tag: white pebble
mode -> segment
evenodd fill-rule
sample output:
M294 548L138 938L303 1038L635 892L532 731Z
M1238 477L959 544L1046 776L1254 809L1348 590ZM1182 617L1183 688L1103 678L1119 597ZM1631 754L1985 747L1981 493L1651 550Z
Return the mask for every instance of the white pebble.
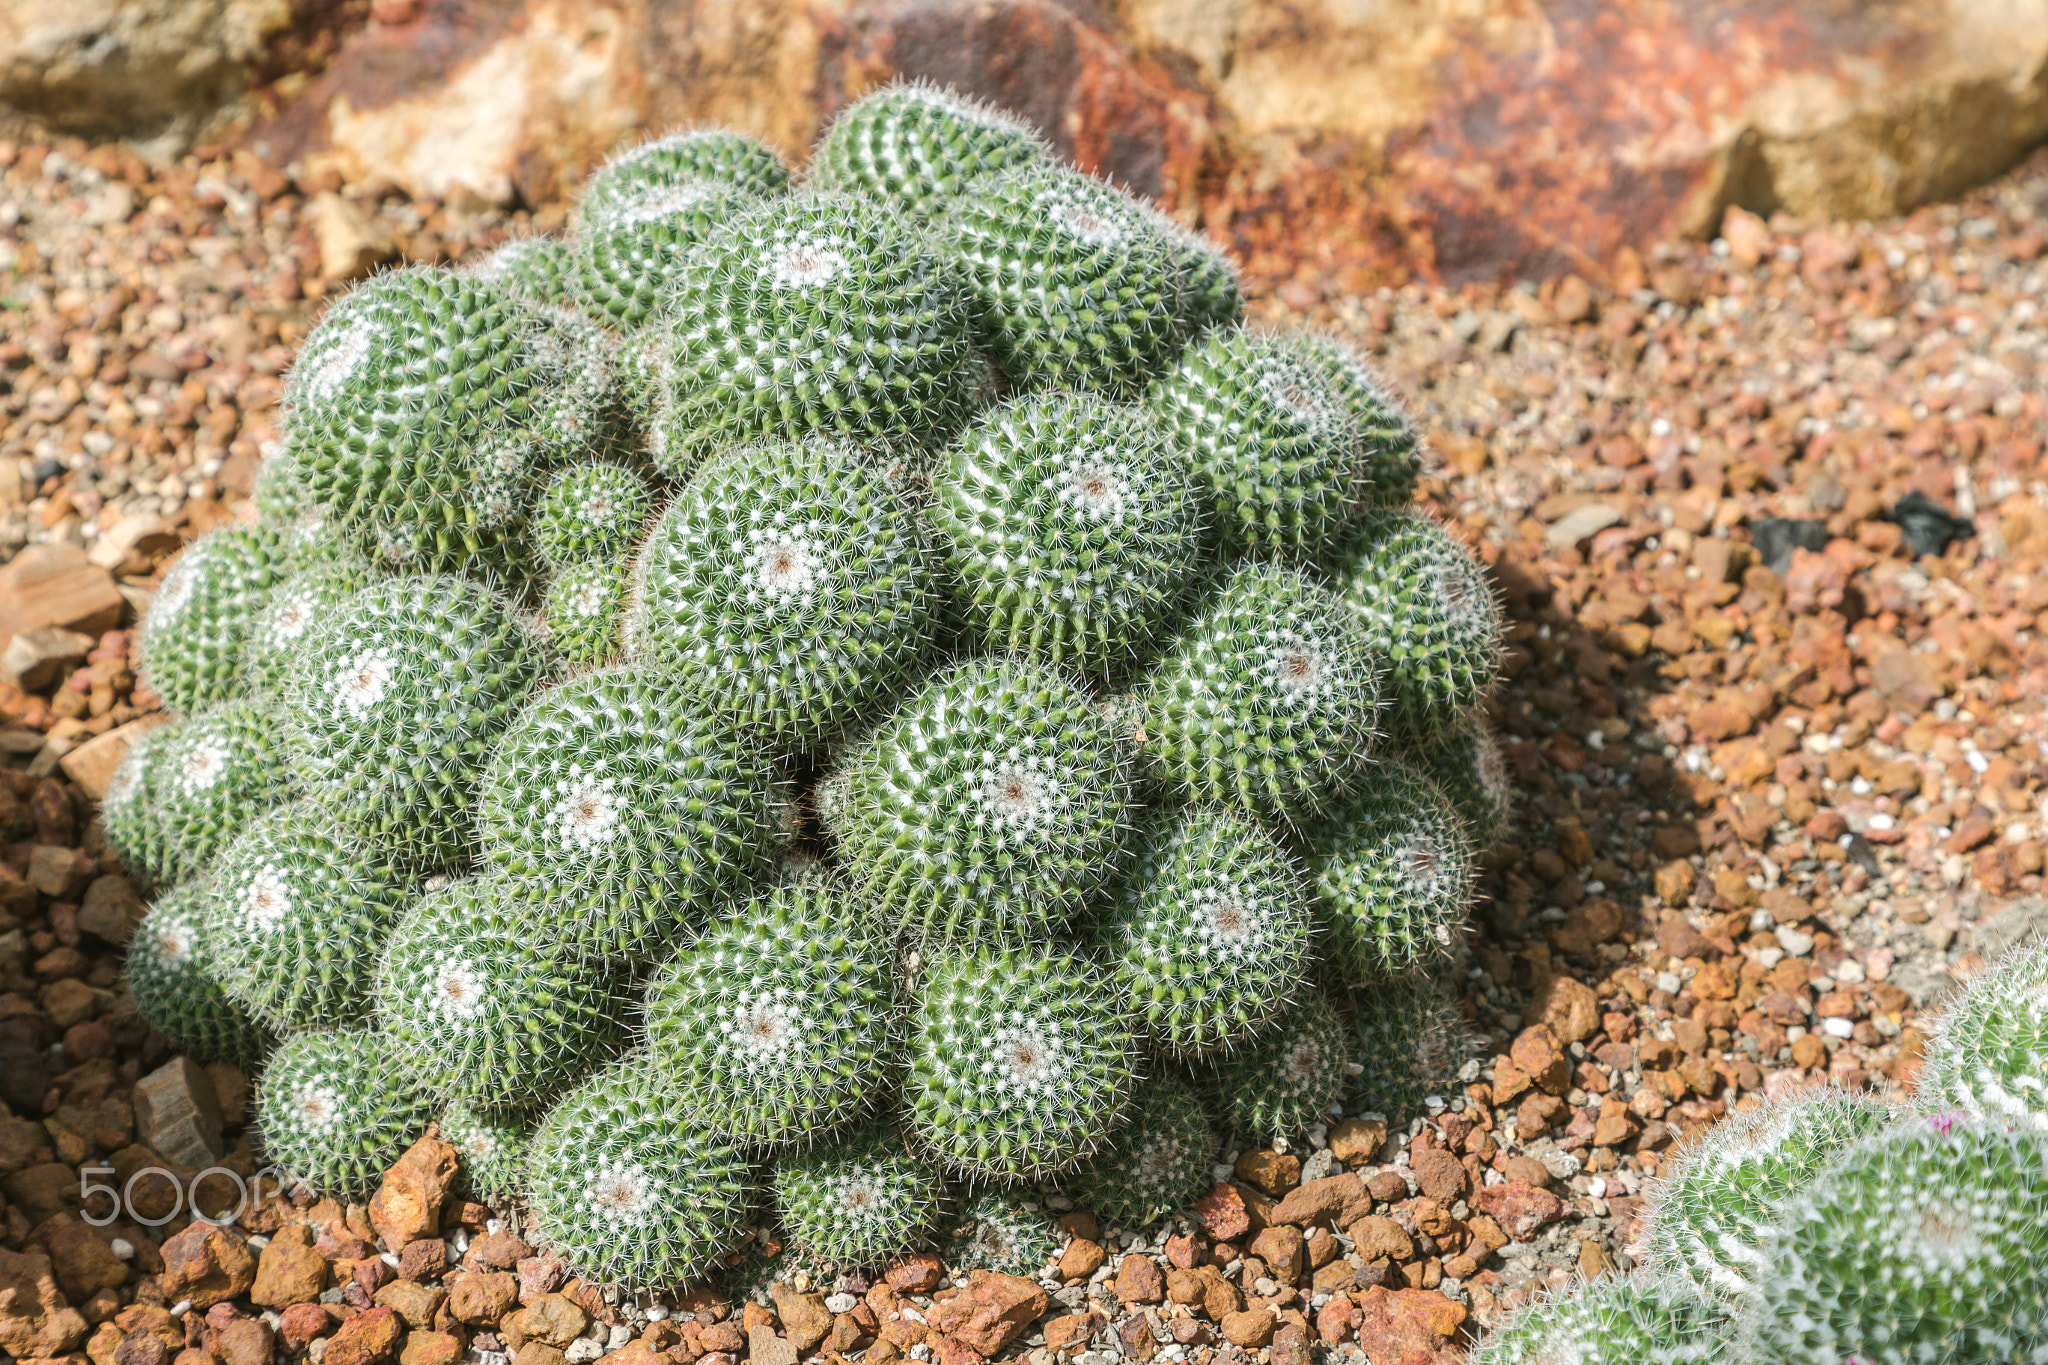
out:
M585 1362L594 1361L602 1357L604 1349L599 1343L588 1338L578 1338L570 1343L564 1353L567 1359L572 1362Z
M646 1310L646 1316L649 1321L659 1322L665 1320L669 1315L670 1311L667 1306L659 1304L652 1304Z
M840 1314L852 1311L859 1301L851 1293L841 1292L830 1296L825 1301L825 1307L834 1314Z
M1823 1020L1821 1026L1825 1032L1837 1038L1848 1039L1853 1035L1853 1023L1845 1018L1831 1017Z
M1779 926L1775 932L1775 937L1782 948L1793 957L1802 957L1811 951L1814 945L1814 936L1810 933L1798 930L1790 926Z
M173 1318L182 1317L192 1309L192 1302L189 1298L179 1300L170 1307L168 1311Z
M618 1324L611 1327L607 1339L607 1350L616 1350L626 1346L633 1338L633 1331L627 1324Z
M131 1259L135 1254L136 1249L133 1243L124 1237L116 1237L111 1240L110 1247L117 1259L124 1261Z

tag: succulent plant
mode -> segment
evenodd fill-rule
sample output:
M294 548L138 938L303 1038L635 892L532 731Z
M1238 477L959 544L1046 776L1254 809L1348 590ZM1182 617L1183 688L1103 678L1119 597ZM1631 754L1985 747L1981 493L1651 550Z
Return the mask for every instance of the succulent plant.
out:
M1475 1357L1475 1365L1712 1365L1726 1358L1727 1316L1719 1305L1701 1297L1690 1284L1680 1279L1643 1274L1625 1278L1611 1275L1573 1285L1569 1291L1541 1296L1514 1312L1507 1323L1490 1334Z
M2048 1277L2037 1272L2048 1256L2048 1135L2037 1129L1943 1113L1913 1119L1850 1145L1801 1191L1779 1206L1757 1258L1758 1271L1740 1305L1739 1344L1758 1360L1835 1365L1850 1359L1880 1362L2037 1360L2048 1354Z
M1204 549L1191 472L1181 455L1161 440L1142 412L1087 395L1055 394L1015 402L989 413L956 441L935 480L931 519L945 541L967 637L988 650L1023 653L1048 663L1071 665L1093 679L1115 679L1145 660L1183 603Z
M1434 782L1455 805L1475 849L1489 848L1506 828L1513 816L1514 791L1507 764L1492 730L1479 708L1470 709L1431 734L1410 738L1403 747L1402 756Z
M951 437L987 386L969 333L967 296L947 264L898 216L882 205L837 195L767 203L738 215L682 264L669 300L668 349L656 371L667 379L649 443L654 461L670 477L685 477L703 455L759 438L797 439L817 432L934 445Z
M1663 1166L1637 1250L1640 1257L1718 1293L1742 1293L1767 1269L1760 1249L1774 1223L1778 1206L1804 1189L1849 1146L1888 1127L1895 1115L1878 1099L1822 1087L1733 1114L1704 1133Z
M736 1149L701 1126L701 1114L636 1052L605 1067L562 1099L545 1118L530 1147L528 1197L544 1248L562 1257L576 1275L629 1292L672 1290L717 1268L723 1255L738 1246L746 1230L754 1187L752 1173Z
M643 141L611 157L585 184L578 206L579 228L587 226L587 219L653 189L671 189L702 183L730 186L761 196L778 195L787 189L791 178L779 155L765 144L742 133L716 128L694 128Z
M1203 234L1184 226L1145 205L1160 228L1178 247L1177 273L1181 283L1183 307L1197 332L1213 327L1231 328L1240 322L1243 312L1242 288L1238 268L1223 248Z
M1133 397L1177 355L1194 322L1193 310L1181 291L1185 246L1159 224L1157 214L1106 184L1061 166L1040 162L977 182L972 193L954 196L936 224L936 238L967 282L974 298L978 325L1003 373L1019 388L1073 387Z
M374 1189L386 1171L424 1131L433 1113L427 1095L405 1074L388 1039L363 1029L309 1030L290 1036L271 1056L257 1087L257 1123L266 1156L292 1180L316 1192L358 1199Z
M663 671L679 689L784 747L808 750L889 704L914 682L935 627L938 595L919 522L873 467L852 450L816 439L743 448L714 457L670 506L650 536L639 562L629 636L634 656Z
M631 329L660 317L664 301L692 250L715 235L735 215L761 202L761 196L749 188L703 179L692 179L677 183L648 183L615 189L597 202L586 202L580 212L573 269L578 302L616 325Z
M1113 1143L1096 1154L1065 1182L1080 1205L1093 1212L1106 1227L1137 1230L1192 1202L1210 1189L1217 1142L1193 1090L1174 1073L1161 1073L1141 1082L1134 1094L1127 1125Z
M471 807L484 761L542 673L544 655L537 641L489 591L466 579L430 576L380 580L349 599L307 634L279 689L295 764L311 796L397 856L420 864L461 865L473 847Z
M204 902L217 975L232 997L279 1033L362 1022L372 1009L371 989L378 958L412 890L388 865L380 851L338 825L329 813L302 800L280 808L253 823L220 855Z
M456 1148L461 1164L462 1186L473 1196L499 1208L521 1195L527 1185L527 1155L534 1125L529 1118L491 1116L458 1101L442 1111L437 1121L440 1138Z
M1196 1071L1196 1080L1212 1114L1240 1133L1257 1138L1288 1137L1321 1122L1346 1089L1349 1042L1343 1022L1323 994L1310 990L1298 998L1294 1006L1264 1031L1246 1041L1241 1049L1208 1062Z
M972 952L929 962L912 1018L905 1100L912 1136L931 1157L964 1176L999 1182L1042 1177L1073 1168L1104 1146L1127 1114L1137 1054L1129 1016L1097 968L1085 959L1047 946L1030 953Z
M1301 824L1345 797L1361 777L1380 708L1376 668L1358 615L1296 570L1247 562L1229 571L1163 654L1129 703L1143 734L1144 768L1179 801L1234 805L1289 824Z
M819 1147L778 1159L773 1171L773 1203L797 1253L807 1261L829 1269L867 1269L918 1249L946 1203L945 1177L909 1152L902 1138L885 1126L859 1129Z
M1009 659L980 659L943 669L848 759L847 786L832 825L841 852L873 912L922 942L951 943L1039 937L1064 922L1115 875L1127 853L1132 771L1130 745L1086 695L1059 674Z
M608 445L606 419L616 380L596 331L561 313L536 308L480 276L429 268L412 268L375 276L332 306L308 336L287 384L295 450L311 496L411 569L506 572L540 477L553 462Z
M216 940L207 923L203 883L178 888L157 899L140 921L128 946L125 973L131 995L144 1019L167 1039L173 1049L202 1062L220 1061L251 1069L277 1042L269 1029L227 995L216 976Z
M2029 1124L2048 1133L2048 941L2014 951L1982 973L1937 1016L1916 1088L1923 1107L1951 1108Z
M174 713L190 714L208 703L245 694L250 686L243 664L252 620L283 575L278 538L262 529L222 526L192 542L165 576L144 617L141 630L142 676Z
M499 739L476 802L482 861L502 872L531 913L545 917L550 934L586 953L609 958L645 959L657 955L725 898L744 891L787 844L789 822L782 780L762 747L724 722L679 700L663 679L640 669L617 668L583 675L537 697Z
M1445 1096L1455 1090L1457 1073L1475 1047L1474 1035L1443 985L1426 975L1418 973L1373 983L1368 989L1351 992L1356 1045L1351 1053L1362 1069L1351 1085L1348 1112L1381 1114L1395 1125L1425 1113L1428 1096Z
M1174 444L1191 452L1196 473L1212 510L1216 528L1229 548L1304 560L1320 558L1339 545L1362 491L1357 424L1321 359L1298 338L1218 328L1187 348L1175 366L1160 377L1147 398Z
M575 256L572 248L564 242L544 237L525 237L508 241L468 268L467 273L536 307L561 307L570 304L574 297Z
M994 1273L1031 1278L1041 1276L1060 1253L1062 1237L1051 1217L1033 1200L1016 1193L992 1189L981 1192L969 1200L953 1220L939 1248L944 1263L962 1273L971 1268L984 1268Z
M1094 928L1118 990L1129 998L1146 1034L1167 1053L1187 1057L1220 1048L1272 1021L1306 985L1305 967L1314 923L1314 898L1304 873L1275 838L1250 818L1229 810L1196 808L1159 810L1141 825L1133 866Z
M618 663L624 650L623 633L630 592L630 567L618 563L598 562L563 567L550 581L542 606L542 632L552 652L573 670L590 670Z
M1502 615L1483 569L1468 551L1426 515L1404 509L1368 512L1335 562L1335 580L1345 602L1356 609L1366 624L1376 658L1382 662L1389 728L1406 735L1431 736L1449 728L1480 699L1495 680L1501 648Z
M1303 356L1320 365L1325 377L1346 407L1357 430L1363 500L1371 506L1392 507L1408 502L1423 469L1419 438L1403 407L1367 362L1345 343L1324 333L1307 333L1296 339Z
M160 887L169 887L203 872L226 845L259 816L289 798L288 774L275 712L265 702L245 699L215 704L196 715L165 725L150 736L149 747L121 769L109 788L107 834L126 865Z
M979 178L1005 169L1039 164L1049 157L1043 140L1024 123L976 99L920 82L891 84L849 105L830 125L816 150L811 173L813 183L822 190L881 196L916 216L936 213Z
M543 489L533 519L533 542L542 561L557 572L573 565L603 563L628 557L651 515L653 504L645 483L632 469L612 462L581 462L557 471Z
M1447 796L1417 770L1397 758L1379 758L1356 794L1307 831L1310 870L1320 897L1325 930L1321 949L1345 985L1358 986L1399 976L1446 958L1469 907L1476 868L1466 828Z
M622 985L602 961L584 954L573 936L554 933L551 919L535 920L504 883L485 877L459 880L416 901L396 928L375 973L378 1021L409 1069L437 1094L452 1097L488 1114L501 1115L542 1105L619 1050L624 1034Z
M292 661L311 629L377 577L377 571L366 556L351 545L329 544L318 554L311 554L283 581L274 588L248 628L244 668L250 691L257 693L272 692L281 685Z
M284 436L272 443L266 443L252 482L251 500L257 511L259 525L274 530L285 527L314 510L314 505L295 444L288 430Z
M875 927L849 889L820 873L791 876L714 925L651 979L643 1010L650 1057L681 1098L697 1105L710 1123L748 1146L803 1145L874 1110L896 1061L901 1040L890 942Z

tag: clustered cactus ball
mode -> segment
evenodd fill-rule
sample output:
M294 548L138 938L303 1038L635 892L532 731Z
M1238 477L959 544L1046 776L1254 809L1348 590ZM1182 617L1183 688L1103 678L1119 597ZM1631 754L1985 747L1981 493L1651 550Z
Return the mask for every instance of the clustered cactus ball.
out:
M142 638L149 675L178 718L136 746L107 796L108 840L163 893L131 956L135 998L171 1040L202 1055L260 1059L259 1125L271 1158L312 1190L357 1198L430 1122L460 1153L469 1190L527 1205L535 1235L584 1278L634 1293L674 1291L700 1275L867 1269L928 1245L965 1265L1037 1274L1059 1246L1038 1194L1061 1192L1129 1230L1186 1207L1209 1183L1223 1130L1260 1142L1302 1133L1335 1113L1408 1107L1462 1062L1462 1036L1433 985L1461 932L1475 856L1508 816L1500 765L1481 717L1500 625L1482 569L1443 527L1407 507L1421 463L1415 433L1363 361L1332 337L1247 331L1236 273L1218 247L1056 157L1026 125L947 91L898 84L849 106L798 179L763 145L733 132L680 132L618 156L590 181L567 242L517 241L476 267L381 274L328 309L291 373L282 446L258 475L257 519L199 540L166 578Z

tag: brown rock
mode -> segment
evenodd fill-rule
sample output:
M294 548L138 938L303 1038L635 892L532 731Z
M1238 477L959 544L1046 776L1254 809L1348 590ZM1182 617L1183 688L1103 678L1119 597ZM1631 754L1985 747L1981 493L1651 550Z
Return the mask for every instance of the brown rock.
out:
M1030 1281L1015 1276L976 1273L963 1293L937 1306L927 1316L927 1322L935 1331L956 1337L984 1356L994 1357L1045 1311L1049 1301L1044 1291Z
M372 1365L395 1358L404 1331L403 1324L391 1307L373 1306L344 1322L329 1339L322 1365Z
M52 626L96 638L119 623L125 604L109 572L90 563L83 549L67 543L55 542L26 548L0 570L0 650L20 634Z
M533 1255L533 1249L516 1235L507 1230L475 1238L470 1244L464 1259L465 1266L486 1268L493 1270L512 1270L521 1260Z
M776 1333L772 1326L764 1324L752 1327L748 1333L749 1341L748 1355L751 1365L795 1365L800 1356L794 1345Z
M1303 1183L1290 1190L1272 1212L1270 1222L1304 1228L1317 1225L1342 1226L1367 1210L1370 1200L1363 1181L1355 1174L1346 1173ZM1379 1126L1383 1141L1384 1125Z
M1373 1365L1408 1365L1412 1362L1434 1362L1442 1348L1456 1336L1468 1313L1465 1307L1431 1291L1414 1289L1390 1290L1378 1285L1360 1292L1357 1301L1360 1312L1355 1332L1359 1345Z
M1061 1278L1067 1280L1086 1280L1106 1262L1106 1253L1099 1243L1078 1236L1071 1239L1059 1258L1058 1271Z
M1501 1185L1481 1187L1473 1197L1473 1204L1498 1222L1512 1240L1523 1241L1548 1224L1562 1217L1564 1206L1558 1198L1546 1190L1535 1189L1523 1182L1511 1180Z
M204 1309L242 1295L253 1286L257 1263L244 1238L232 1229L197 1222L162 1245L161 1252L165 1267L160 1277L165 1295L173 1301L189 1299L195 1308Z
M1165 1247L1165 1255L1169 1266L1183 1270L1192 1270L1201 1260L1204 1253L1203 1243L1197 1234L1187 1233L1169 1237Z
M224 1365L270 1365L275 1353L274 1334L269 1324L259 1318L239 1317L220 1331L214 1348Z
M888 1267L883 1278L892 1290L903 1295L928 1293L937 1288L944 1278L944 1268L938 1257L930 1253L919 1253L901 1259Z
M1277 1198L1293 1188L1300 1181L1301 1159L1292 1155L1283 1155L1267 1149L1252 1149L1239 1156L1234 1169L1238 1178Z
M1365 1180L1368 1192L1375 1202L1392 1202L1405 1198L1408 1192L1406 1182L1398 1172L1390 1169L1375 1172Z
M1086 1341L1096 1328L1098 1320L1092 1313L1082 1312L1053 1317L1044 1327L1045 1345L1047 1349L1057 1351L1069 1349L1079 1343L1085 1348Z
M523 1320L523 1330L528 1337L559 1347L565 1347L585 1331L590 1319L581 1308L560 1294L544 1294L526 1308Z
M297 1354L314 1338L328 1335L336 1325L336 1320L326 1307L317 1303L297 1303L281 1309L278 1336L279 1344L287 1354Z
M1551 1179L1548 1169L1535 1159L1521 1154L1515 1154L1506 1158L1503 1173L1509 1181L1520 1181L1536 1189L1546 1189Z
M79 667L97 644L95 637L48 626L18 633L0 652L0 680L27 692L41 691Z
M332 284L360 279L379 265L397 259L400 249L373 215L337 193L317 194L307 208L320 253L322 277Z
M823 1293L800 1293L786 1284L778 1283L770 1286L770 1294L787 1339L800 1356L807 1354L827 1336L832 1327L832 1314L825 1307Z
M567 1356L561 1349L536 1341L528 1341L519 1348L513 1359L513 1365L567 1365ZM763 1358L757 1353L754 1357L757 1365Z
M491 1326L517 1303L518 1281L513 1275L501 1272L472 1272L459 1273L450 1287L448 1306L456 1320L472 1326Z
M1241 1194L1228 1182L1217 1182L1207 1195L1196 1201L1193 1212L1209 1237L1217 1241L1234 1241L1246 1235L1250 1227L1250 1218Z
M85 1340L89 1327L84 1317L68 1306L56 1282L49 1258L37 1253L16 1253L0 1247L0 1347L20 1359L55 1357L73 1350Z
M1125 1256L1119 1267L1114 1283L1114 1290L1119 1300L1127 1304L1155 1304L1163 1299L1165 1291L1164 1276L1158 1265L1143 1255L1131 1254Z
M416 1330L408 1333L399 1356L399 1365L458 1365L464 1355L464 1343L460 1336L449 1333Z
M452 1145L431 1137L421 1137L388 1172L370 1203L368 1214L373 1227L391 1250L400 1250L416 1240L436 1234L440 1225L442 1208L460 1168L459 1153Z
M132 1092L137 1140L174 1164L196 1169L216 1164L224 1155L222 1116L208 1077L202 1068L188 1057L176 1057L140 1080Z
M1469 1188L1469 1177L1464 1165L1450 1153L1439 1149L1432 1149L1415 1154L1411 1160L1411 1167L1424 1194L1447 1204L1465 1196Z
M99 1292L118 1288L127 1281L128 1267L114 1253L102 1233L91 1225L78 1221L66 1221L49 1234L45 1245L59 1288L70 1302L83 1304Z
M145 912L145 906L126 877L111 873L95 878L87 887L77 917L77 928L115 946L125 945Z
M112 776L136 740L169 720L169 715L155 711L86 741L65 753L59 761L59 768L93 800L102 799Z
M1248 1248L1249 1252L1265 1262L1273 1279L1284 1285L1295 1285L1308 1264L1302 1234L1296 1227L1277 1224L1262 1230Z
M1368 1262L1384 1257L1396 1263L1406 1260L1413 1254L1413 1243L1409 1233L1390 1217L1379 1215L1368 1215L1350 1226L1347 1231L1354 1241L1357 1256Z
M1249 1349L1264 1346L1271 1340L1276 1322L1272 1313L1262 1308L1230 1313L1220 1322L1220 1329L1227 1340L1240 1347Z
M561 1289L570 1279L566 1263L558 1257L551 1255L522 1257L517 1264L516 1270L519 1286L518 1297L521 1304L530 1304L540 1296ZM425 1240L411 1244L407 1249L407 1255L419 1248L446 1245L432 1240ZM402 1272L405 1262L403 1256L401 1263ZM430 1251L422 1254L431 1256Z
M422 1282L437 1281L448 1269L448 1244L438 1238L423 1238L408 1244L400 1253L399 1275L404 1279ZM522 1301L529 1299L523 1260L519 1274ZM555 1284L540 1288L536 1293L559 1287L561 1281L557 1280ZM565 1267L562 1279L566 1279Z
M1571 977L1555 976L1550 979L1548 993L1539 1000L1536 1007L1541 1021L1562 1045L1579 1042L1591 1036L1600 1027L1600 1013L1597 998L1590 988Z
M250 1293L251 1300L260 1306L283 1310L286 1306L314 1301L327 1288L329 1263L315 1250L313 1231L304 1224L288 1224L273 1234L267 1246L262 1249Z
M447 1291L437 1286L430 1286L404 1279L397 1279L377 1290L373 1296L373 1303L392 1308L411 1331L419 1332L431 1329L448 1298ZM535 1335L544 1334L534 1333L529 1319L528 1333ZM571 1332L571 1340L578 1333Z
M1353 1118L1345 1118L1332 1123L1328 1130L1328 1139L1332 1156L1348 1166L1375 1160L1386 1139L1387 1129L1384 1121Z

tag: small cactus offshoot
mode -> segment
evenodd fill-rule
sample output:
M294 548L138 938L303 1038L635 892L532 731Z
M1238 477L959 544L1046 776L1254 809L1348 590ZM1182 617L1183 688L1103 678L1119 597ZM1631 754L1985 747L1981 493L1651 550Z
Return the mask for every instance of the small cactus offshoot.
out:
M1379 1113L1396 1125L1427 1112L1426 1102L1430 1096L1450 1097L1457 1084L1457 1073L1475 1047L1476 1038L1443 985L1420 973L1371 984L1349 994L1355 1012L1353 1053L1362 1069L1351 1085L1347 1113Z
M1296 340L1302 355L1317 365L1352 417L1357 435L1362 500L1375 507L1400 506L1411 498L1423 466L1418 436L1410 419L1384 382L1350 346L1327 334L1309 333Z
M570 668L579 671L604 667L618 662L624 649L623 630L630 589L630 570L625 566L607 561L567 566L550 581L542 607L542 633L550 649Z
M1980 975L1961 996L1951 1002L1937 1018L1917 1086L1923 1107L1955 1109L2028 1124L2048 1133L2048 942L2015 951Z
M1260 1138L1287 1137L1322 1122L1346 1089L1349 1042L1344 1024L1325 996L1310 990L1273 1025L1236 1051L1200 1067L1195 1077L1213 1113L1241 1134Z
M207 919L203 883L178 888L155 901L138 925L128 945L125 971L130 992L141 1015L176 1049L202 1062L223 1061L251 1069L276 1044L272 1032L227 994L217 979L215 938Z
M1475 1357L1475 1365L1714 1365L1723 1360L1729 1320L1720 1305L1704 1298L1685 1280L1646 1274L1626 1278L1611 1275L1542 1297L1515 1311L1507 1324L1490 1334Z
M265 529L222 526L193 542L166 574L145 615L141 631L142 676L174 713L190 714L209 703L250 691L244 658L252 621L283 574L281 543Z
M865 1269L918 1249L943 1207L946 1194L945 1177L912 1154L901 1138L884 1126L858 1130L816 1148L779 1159L773 1170L773 1202L799 1256L826 1268Z
M1441 789L1455 804L1475 850L1489 849L1513 819L1514 789L1506 760L1488 722L1479 708L1473 708L1432 734L1411 738L1403 748L1403 756Z
M160 887L171 887L206 870L221 850L257 818L290 798L290 785L276 714L266 703L245 699L216 704L188 719L172 722L147 736L147 747L137 746L110 782L105 808L108 839L127 866Z
M775 150L745 134L718 128L696 128L650 139L619 152L593 173L583 189L577 212L585 219L653 189L673 189L701 183L729 186L763 197L783 193L791 182L788 170Z
M897 83L870 94L842 111L826 132L815 154L812 177L820 189L883 197L920 216L933 213L964 192L976 179L1008 168L1040 164L1049 157L1043 140L1023 122L971 97L923 83Z
M1041 1275L1060 1253L1062 1237L1052 1218L1036 1202L1016 1193L988 1189L969 1200L952 1222L939 1247L944 1262L962 1273L971 1268L985 1268L994 1273L1033 1278Z
M542 491L533 520L532 534L536 551L548 566L557 571L569 566L615 560L629 554L649 518L653 504L644 481L630 469L615 463L589 462L569 466L553 476Z
M432 1115L428 1094L405 1073L390 1039L368 1030L305 1031L292 1035L272 1055L257 1085L257 1123L266 1157L294 1180L317 1192L351 1199L366 1196L410 1145L423 1134Z
M533 1131L531 1118L490 1116L459 1102L444 1110L436 1121L440 1138L457 1148L464 1188L477 1198L499 1207L520 1196L527 1184L527 1154Z
M1193 1090L1175 1074L1157 1074L1139 1085L1133 1097L1128 1124L1118 1140L1085 1163L1067 1183L1081 1206L1092 1211L1105 1226L1132 1230L1143 1229L1168 1214L1190 1204L1210 1189L1217 1142Z

